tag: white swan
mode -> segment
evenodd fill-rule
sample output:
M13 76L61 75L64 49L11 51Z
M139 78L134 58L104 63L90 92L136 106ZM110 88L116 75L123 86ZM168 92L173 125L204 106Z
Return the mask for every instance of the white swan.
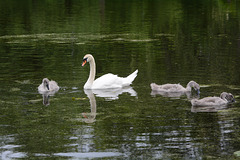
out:
M230 93L222 92L220 96L221 97L206 97L202 99L198 100L199 99L192 99L191 102L192 106L218 106L227 105L229 103L235 102L234 96Z
M88 61L90 65L90 72L89 77L87 81L84 86L84 89L102 89L117 88L121 88L127 86L129 86L135 78L137 76L138 70L137 70L128 76L124 78L123 77L119 77L110 73L104 75L100 77L95 80L96 68L95 60L91 54L86 54L83 59L82 66L84 66Z
M199 94L200 87L199 84L198 84L194 81L190 81L187 85L187 86L185 89L182 85L178 84L168 84L158 85L155 83L151 83L150 85L152 90L158 91L161 92L190 92L193 87Z
M52 92L52 94L53 94L59 90L59 88L58 84L54 81L50 81L46 78L45 77L42 81L42 85L41 83L38 87L39 94L40 92L41 94L45 92Z

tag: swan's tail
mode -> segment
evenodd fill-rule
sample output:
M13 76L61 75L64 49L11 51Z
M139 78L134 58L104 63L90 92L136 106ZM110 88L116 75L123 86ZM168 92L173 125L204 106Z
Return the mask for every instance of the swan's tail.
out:
M131 84L133 82L137 75L138 71L138 69L131 74L125 78L124 77L124 82L123 86L127 86Z

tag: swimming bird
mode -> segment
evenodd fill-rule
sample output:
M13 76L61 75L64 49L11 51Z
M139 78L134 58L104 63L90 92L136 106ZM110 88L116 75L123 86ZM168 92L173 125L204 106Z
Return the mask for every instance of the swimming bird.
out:
M192 87L193 88L199 93L200 88L199 84L198 84L194 81L190 81L187 85L185 89L182 85L178 84L168 84L158 85L155 83L151 83L150 85L152 90L156 91L165 92L170 92L168 93L175 92L191 92Z
M91 54L86 54L83 59L82 66L84 66L88 61L90 65L90 70L89 77L87 81L84 86L84 89L101 89L118 88L122 88L126 86L129 86L137 76L138 70L134 71L133 73L126 77L118 77L118 76L111 73L106 74L100 77L95 80L96 68L96 66L94 58Z
M227 104L235 102L234 96L230 93L224 92L222 92L220 96L221 97L206 97L202 99L192 99L191 102L192 106L218 106L227 105Z
M42 82L38 87L38 91L41 92L56 92L60 89L59 88L58 84L54 81L52 79L50 82L48 78L44 78L42 81Z

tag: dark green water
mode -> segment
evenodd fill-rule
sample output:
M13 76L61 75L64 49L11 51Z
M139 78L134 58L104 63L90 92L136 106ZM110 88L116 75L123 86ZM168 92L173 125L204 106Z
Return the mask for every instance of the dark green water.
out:
M236 0L189 1L185 0L155 1L49 1L14 1L0 1L0 159L138 159L234 159L234 152L240 151L240 97L240 1ZM223 91L230 92L235 96L236 103L225 108L198 109L192 107L186 96L174 98L151 94L150 83L154 82L159 84L170 83L180 83L185 86L191 79L197 82L201 85L200 97L217 96ZM83 86L88 78L89 66L81 67L82 57L89 53L94 56L97 64L97 77L107 73L113 73L125 77L137 69L139 73L131 87L124 90L113 91L107 94L83 91ZM36 90L44 77L57 81L61 89L53 96L49 96L48 105L43 105L43 96Z

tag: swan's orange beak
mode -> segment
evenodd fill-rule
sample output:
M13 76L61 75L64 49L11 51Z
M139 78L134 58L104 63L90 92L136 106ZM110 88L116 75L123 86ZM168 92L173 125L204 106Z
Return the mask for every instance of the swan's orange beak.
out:
M82 68L87 62L87 60L85 58L82 63Z

